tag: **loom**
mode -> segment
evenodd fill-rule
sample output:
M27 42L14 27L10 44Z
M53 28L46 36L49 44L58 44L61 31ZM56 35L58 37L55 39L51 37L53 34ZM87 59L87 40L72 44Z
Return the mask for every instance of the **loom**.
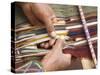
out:
M26 22L19 24L18 23L15 30L11 30L16 32L15 35L16 35L15 42L13 41L11 42L15 43L15 64L16 72L38 72L42 71L42 68L40 67L38 68L33 64L38 65L38 64L32 62L39 60L40 61L44 55L48 53L50 51L47 49L42 49L38 47L40 43L47 41L50 39L44 26L38 26L36 25L32 26L28 23L24 23ZM81 69L89 69L96 68L96 66L93 60L92 55L88 46L88 41L87 41L85 33L83 28L83 24L81 24L81 21L80 16L62 17L58 16L59 20L57 23L53 24L55 28L57 35L62 36L62 35L65 36L66 44L65 48L63 49L63 53L68 53L72 54L73 58L78 58L81 64L77 66L82 66L78 68ZM85 24L88 28L90 36L92 36L88 39L91 40L94 50L94 54L96 55L95 59L97 59L97 14L94 12L89 13L85 14L85 18L87 23ZM69 69L74 69L75 67L70 66ZM39 57L40 58L35 58L35 57ZM32 60L33 58L33 61L29 61ZM14 49L13 47L12 49ZM78 39L79 38L81 39Z

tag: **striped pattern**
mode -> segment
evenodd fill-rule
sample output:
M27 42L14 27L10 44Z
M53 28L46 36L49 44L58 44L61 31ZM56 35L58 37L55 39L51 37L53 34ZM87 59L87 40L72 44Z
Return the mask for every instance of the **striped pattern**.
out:
M89 39L90 39L90 36L87 25L85 24L87 24L85 18L83 11L81 6L78 6L81 19L83 26L86 36L89 46L92 57L95 64L96 66L97 62L96 57L92 43Z
M37 61L41 60L41 57L45 55L45 54L49 52L49 50L47 49L44 50L37 47L37 45L38 45L42 42L44 42L50 40L50 37L49 37L45 28L46 27L40 26L30 26L30 24L22 23L23 24L16 25L16 30L14 30L16 33L16 42L14 42L16 45L15 53L16 55L15 54L16 63L15 61L16 67L16 72L33 72L42 71L42 69L40 65L36 63L35 64L34 60L39 60ZM78 16L76 16L71 17L65 17L59 18L60 20L58 23L54 24L55 29L57 33L57 35L62 35L60 36L64 35L66 38L66 44L64 48L63 49L64 52L67 53L71 53L73 57L74 56L78 58L86 57L87 58L91 59L91 53L89 52L88 43L87 45L87 40L85 40L84 30L82 29L83 25L80 22L80 20ZM90 35L91 35L91 38L88 40L92 41L95 51L97 50L97 44L96 46L97 40L97 30L96 32L97 24L96 15L95 13L91 14L91 13L87 15L85 15L85 18L87 21L86 25L88 26ZM34 62L34 64L33 65L35 65L39 67L40 69L35 68L37 67L32 67L31 63L32 65L32 63ZM74 40L72 39L77 39L75 38L83 38L80 40ZM33 62L31 62L29 63L30 60L33 60Z

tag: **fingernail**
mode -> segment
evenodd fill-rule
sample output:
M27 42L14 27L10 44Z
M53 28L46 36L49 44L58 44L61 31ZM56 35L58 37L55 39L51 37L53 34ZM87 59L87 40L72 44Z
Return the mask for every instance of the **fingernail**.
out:
M41 47L45 47L43 46L46 44L42 43L40 45Z
M55 19L54 17L52 20L53 23L56 23L57 21L56 17Z
M57 35L55 31L52 31L50 34L51 37L55 38Z
M51 46L55 43L55 39L51 39L49 42L50 47Z
M45 45L46 50L49 46L49 44L47 42Z
M60 39L64 40L65 38L66 37L62 35L61 34Z

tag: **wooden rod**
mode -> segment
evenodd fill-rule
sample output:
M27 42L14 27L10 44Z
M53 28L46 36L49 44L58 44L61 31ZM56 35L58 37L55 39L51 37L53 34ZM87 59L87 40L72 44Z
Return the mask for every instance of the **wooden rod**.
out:
M83 69L89 69L94 68L94 64L92 60L88 58L83 58L85 57L81 58L81 63L83 67Z
M52 25L62 25L66 24L66 19L67 19L68 24L69 23L77 21L79 21L79 18L74 16L75 17L72 17L68 18L64 19L60 18L63 20L60 20L56 23ZM20 28L18 28L14 31L16 32L25 31L23 30L33 29L39 27L41 27L36 25L37 26L30 26L29 22L28 24L25 24L25 26ZM88 13L90 14L86 14L86 19L88 19L89 17L89 19L97 17L96 16L96 14L94 13ZM42 28L44 28L43 25ZM22 24L21 26L23 26Z
M83 11L81 6L78 6L79 11L81 19L83 26L86 36L89 46L92 57L95 65L97 64L97 60L96 57L92 43L89 39L90 39L90 36L87 25L85 24L87 24L86 21Z
M32 56L42 56L48 53L48 49L47 52L41 52L33 54L25 55L17 55L16 58L20 58ZM70 44L69 45L71 45L78 46L78 45L88 42L86 40L82 40L84 41L77 42ZM90 40L92 41L97 40L96 36L95 38L91 38ZM68 47L64 47L64 49L66 48ZM68 46L68 45L67 45L67 46Z
M17 43L30 39L34 38L35 39L40 39L38 38L48 36L47 32L46 34L42 34L42 36L40 35L34 35L28 38L24 38L15 42L16 43ZM61 34L66 34L67 35L68 34L68 30L57 30L59 31L55 31L58 35Z
M34 35L33 33L32 36L26 38L20 39L19 41L15 40L17 41L14 43L16 43L30 39L36 37L35 33ZM66 31L70 29L79 28L83 27L81 26L83 25L76 25L74 26L69 26L65 28L68 29L64 31ZM87 23L87 26L96 26L97 22L93 22L91 23ZM30 35L30 34L26 35L22 35L17 38L24 37ZM62 31L60 31L60 30L56 32L58 33Z
M79 25L69 26L65 28L67 29L71 29L78 28L82 28L82 25L81 24ZM88 23L85 25L90 26L94 26L98 23L96 22L90 22L92 23Z

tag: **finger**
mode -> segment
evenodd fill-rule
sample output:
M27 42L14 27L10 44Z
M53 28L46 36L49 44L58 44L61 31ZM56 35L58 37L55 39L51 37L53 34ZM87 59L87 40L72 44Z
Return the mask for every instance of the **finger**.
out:
M30 3L26 3L28 4L23 4L22 7L22 9L25 15L31 24L34 25L39 23L36 18L33 14L32 12Z
M71 56L73 55L69 54L64 54L64 55L66 58L71 59Z
M47 3L46 6L48 10L48 11L52 17L53 14L55 17L55 14L52 8L53 7L50 7Z
M57 39L50 39L49 41L49 45L52 46L53 46L56 40Z
M58 18L57 20L56 16L55 16L51 18L52 22L53 23L57 23L58 22Z
M46 49L49 47L49 43L45 43L44 49L45 47Z
M52 36L55 35L57 34L55 33L54 33L55 31L55 29L52 23L51 19L47 19L49 18L45 19L45 25L48 32L49 36L54 37ZM52 35L52 31L53 33L53 35Z
M56 43L55 44L56 48L57 46L62 48L64 44L64 40L62 39L57 39Z
M71 64L71 60L72 56L71 54L62 54L64 55L64 59L65 59L68 66Z
M53 49L51 50L53 50L57 52L57 51L62 53L62 50L64 46L64 40L60 39L58 39L53 47Z
M52 6L51 8L48 4L44 4L46 9L49 14L48 18L49 17L51 19L56 18L56 16L52 8Z
M44 48L45 44L46 43L42 43L41 42L40 47Z
M55 32L55 30L53 23L56 23L57 21L56 16L54 15L52 15L48 17L45 17L45 25L49 35L52 37L53 37L52 33L53 32ZM55 33L55 34L53 33L55 35L57 34Z
M48 10L50 14L49 18L51 19L52 23L56 23L57 21L56 15L55 14L52 8L48 5L47 6Z
M34 3L36 4L32 4L32 10L35 16L35 18L36 16L38 20L42 22L45 26L48 32L48 33L51 37L50 33L51 35L51 32L55 31L55 29L53 25L52 26L52 22L51 18L53 14L53 10L46 4L38 3ZM42 8L42 9L41 10L41 8Z

